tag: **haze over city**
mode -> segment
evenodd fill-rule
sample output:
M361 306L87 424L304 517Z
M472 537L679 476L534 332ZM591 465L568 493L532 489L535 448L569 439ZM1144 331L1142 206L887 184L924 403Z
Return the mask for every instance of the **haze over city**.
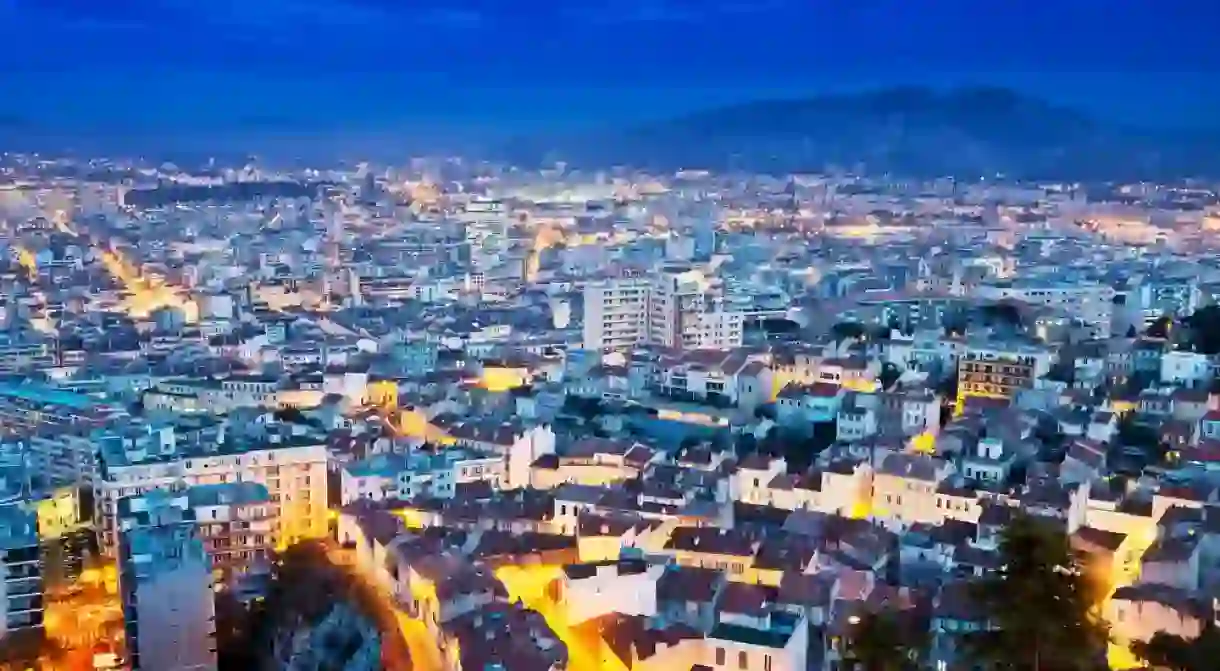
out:
M1220 100L1215 83L1220 64L1208 27L1220 20L1220 9L1207 3L1070 0L1055 3L943 1L932 10L919 3L884 0L861 2L650 0L645 2L465 0L461 2L274 0L246 2L7 0L0 4L0 38L6 43L6 67L0 68L0 115L6 127L76 139L93 131L184 143L183 133L258 141L259 135L278 132L359 134L392 132L417 141L421 126L455 139L497 137L511 132L639 121L751 100L801 97L904 85L1001 85L1110 119L1145 125L1207 125L1220 116Z

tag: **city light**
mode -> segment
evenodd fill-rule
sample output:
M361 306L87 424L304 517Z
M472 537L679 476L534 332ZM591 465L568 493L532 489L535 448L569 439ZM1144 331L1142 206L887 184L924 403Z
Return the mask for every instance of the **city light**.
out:
M186 55L174 86L121 86L115 101L173 89L173 104L64 129L110 108L91 87L60 87L99 105L54 105L19 90L0 121L0 144L43 145L51 153L0 151L0 245L10 254L0 278L0 521L4 668L383 668L392 671L714 669L796 671L830 668L1067 666L1106 655L1114 669L1174 666L1211 653L1220 447L1220 134L1178 128L1137 132L1100 116L1003 88L851 87L825 94L777 91L763 99L730 85L703 111L679 72L659 106L687 111L666 117L620 86L587 86L579 99L589 130L541 91L495 91L501 105L549 109L534 138L515 138L504 111L470 103L496 87L465 86L457 69L435 79L463 94L428 97L429 77L408 85L419 113L390 110L403 81L375 82L386 43L353 59L344 105L313 105L302 120L263 119L251 95L202 106L235 123L179 125L196 82ZM313 12L270 3L255 23L277 26L275 51L306 59L312 46L295 33L360 35L342 48L407 35L553 29L543 7L511 22L497 5L435 17L408 10ZM742 36L811 22L802 2L731 12L693 2L678 16L609 17L551 7L574 36L600 31L626 40L699 26ZM25 4L3 15L35 40L106 84L116 58L72 58L77 28ZM100 46L178 34L149 13L123 26L89 25ZM175 3L174 16L198 28L186 48L249 18ZM306 65L291 86L260 86L304 102L327 98L309 79L342 73ZM67 146L114 147L122 156L93 156ZM566 48L565 68L593 62ZM614 48L616 58L638 59L641 48ZM447 40L485 50L496 40ZM754 40L772 51L792 39ZM966 646L960 632L987 631Z
M626 671L625 665L615 656L606 650L600 639L591 640L590 636L582 636L568 623L564 603L556 602L550 593L553 583L563 577L562 567L540 565L536 566L507 566L496 569L495 574L508 591L510 600L517 601L541 614L550 628L567 647L569 658L568 668L572 671Z
M143 277L132 265L117 253L107 250L102 250L100 259L107 271L122 285L128 294L120 308L132 318L142 319L146 318L159 308L170 307L182 310L188 323L197 321L197 307L180 290L160 280L155 280Z

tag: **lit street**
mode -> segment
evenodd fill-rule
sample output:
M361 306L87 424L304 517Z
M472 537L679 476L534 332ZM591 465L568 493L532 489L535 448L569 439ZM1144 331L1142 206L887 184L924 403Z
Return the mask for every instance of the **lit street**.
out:
M569 659L568 670L573 671L619 671L616 667L604 663L597 641L584 641L567 623L562 607L554 602L547 594L547 586L561 574L561 566L539 566L535 567L505 567L496 571L496 575L505 586L512 601L519 600L527 607L537 611L544 617L548 625L568 648Z

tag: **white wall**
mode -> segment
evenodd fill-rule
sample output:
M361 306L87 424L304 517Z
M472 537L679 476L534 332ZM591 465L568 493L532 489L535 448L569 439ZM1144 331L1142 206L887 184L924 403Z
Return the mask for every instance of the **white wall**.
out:
M664 565L651 566L646 572L620 576L616 565L599 566L597 575L593 577L566 581L564 598L567 608L569 624L574 625L612 613L652 617L657 614L656 593L656 581L664 570Z
M138 628L138 641L141 669L185 671L216 669L215 655L211 650L214 646L214 606L211 573L206 561L184 561L178 568L159 572L150 578L141 581L136 591L135 615Z

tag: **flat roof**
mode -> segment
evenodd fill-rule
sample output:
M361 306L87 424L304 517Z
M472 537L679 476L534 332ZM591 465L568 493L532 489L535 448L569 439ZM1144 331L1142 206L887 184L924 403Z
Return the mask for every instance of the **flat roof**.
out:
M7 397L53 405L65 406L80 410L86 410L96 407L100 404L89 396L43 385L31 384L0 384L0 397Z

